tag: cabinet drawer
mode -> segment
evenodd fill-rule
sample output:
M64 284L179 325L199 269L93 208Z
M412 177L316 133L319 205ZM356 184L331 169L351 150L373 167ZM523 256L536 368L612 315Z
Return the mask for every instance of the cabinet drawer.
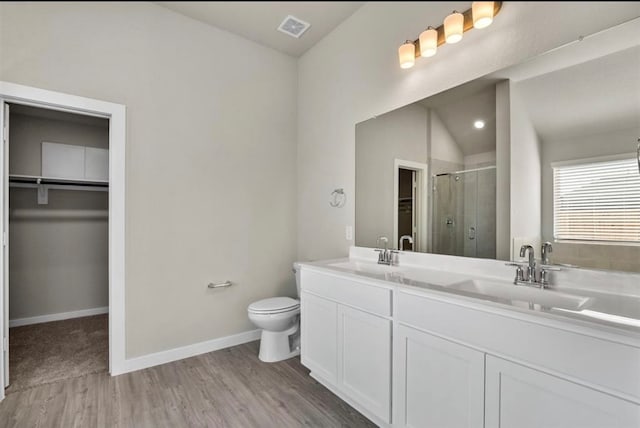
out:
M361 282L357 280L344 278L332 275L306 270L303 268L301 272L301 289L346 305L361 309L369 312L383 316L391 316L392 312L392 289Z

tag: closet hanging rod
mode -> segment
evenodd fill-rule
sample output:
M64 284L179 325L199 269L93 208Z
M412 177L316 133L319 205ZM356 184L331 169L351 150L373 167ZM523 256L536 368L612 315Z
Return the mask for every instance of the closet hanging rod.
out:
M10 188L20 188L37 189L41 187L48 189L57 190L74 190L81 191L104 192L109 192L109 186L82 185L74 184L38 184L34 183L14 182L10 182L9 185Z
M10 212L10 219L26 219L30 220L35 219L72 219L95 220L108 219L108 210L87 210L69 209L65 210L55 209L12 209Z

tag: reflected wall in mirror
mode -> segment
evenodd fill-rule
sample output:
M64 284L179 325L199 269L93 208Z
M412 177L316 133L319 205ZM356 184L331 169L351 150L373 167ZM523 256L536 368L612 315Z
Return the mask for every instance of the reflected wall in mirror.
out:
M356 246L376 247L378 237L386 236L396 249L404 235L404 248L424 252L508 260L520 259L519 250L523 244L533 244L538 259L543 242L552 242L549 263L640 272L640 175L636 152L640 129L640 18L626 23L584 38L519 65L503 70L363 122L356 125Z
M480 80L456 88L356 125L356 244L362 246L375 246L379 236L386 236L399 248L399 238L410 235L414 251L433 252L442 254L492 258L496 256L495 224L496 218L495 166L496 158L496 84L490 80Z

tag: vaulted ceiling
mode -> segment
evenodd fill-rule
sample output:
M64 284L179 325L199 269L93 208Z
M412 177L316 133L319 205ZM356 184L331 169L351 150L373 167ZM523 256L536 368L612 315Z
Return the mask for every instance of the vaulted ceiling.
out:
M329 33L366 2L258 2L254 1L240 2L231 1L219 2L202 2L186 1L184 2L155 2L157 4L189 17L236 34L245 38L295 57L299 57ZM312 25L299 39L286 35L276 29L288 15L292 15Z

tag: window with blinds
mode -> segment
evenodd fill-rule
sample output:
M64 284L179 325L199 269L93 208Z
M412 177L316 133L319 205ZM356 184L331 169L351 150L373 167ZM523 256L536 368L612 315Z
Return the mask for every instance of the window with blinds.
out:
M617 160L593 161L577 164L558 166L553 166L554 218L554 237L558 240L569 240L640 243L640 175L636 158Z

